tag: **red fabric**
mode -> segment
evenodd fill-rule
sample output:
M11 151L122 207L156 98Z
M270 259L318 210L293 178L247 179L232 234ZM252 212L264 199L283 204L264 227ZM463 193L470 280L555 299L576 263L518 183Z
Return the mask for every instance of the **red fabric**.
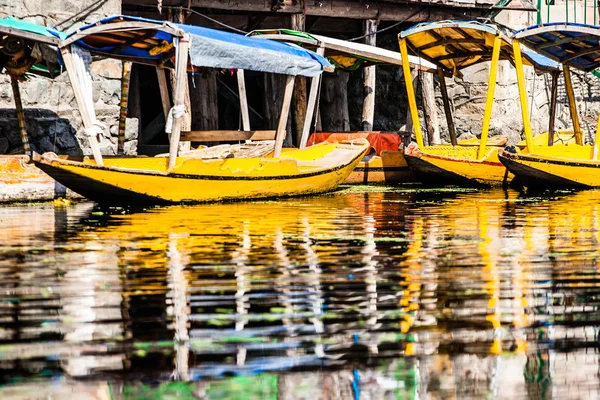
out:
M403 139L397 133L391 132L342 132L338 133L324 132L310 134L307 144L308 146L323 142L327 142L331 143L346 140L350 140L360 138L365 138L367 139L378 156L380 156L382 151L397 151Z

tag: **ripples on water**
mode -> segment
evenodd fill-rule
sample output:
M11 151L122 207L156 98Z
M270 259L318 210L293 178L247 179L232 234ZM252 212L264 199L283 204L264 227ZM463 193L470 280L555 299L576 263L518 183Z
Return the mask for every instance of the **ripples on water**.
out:
M173 207L130 213L116 208L106 212L85 203L63 208L46 205L0 207L0 398L147 398L276 398L280 399L395 398L596 398L600 397L598 343L600 192L563 193L549 197L531 197L503 191L425 191L406 188L349 188L331 195L278 201Z

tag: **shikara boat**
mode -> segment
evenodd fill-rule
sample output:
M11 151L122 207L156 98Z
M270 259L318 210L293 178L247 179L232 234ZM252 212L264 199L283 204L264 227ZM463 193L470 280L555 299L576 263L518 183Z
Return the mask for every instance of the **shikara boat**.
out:
M499 60L514 60L512 41L508 35L496 26L472 21L443 21L439 22L420 24L400 33L399 42L410 109L416 141L405 148L405 160L423 182L434 185L455 184L463 186L500 186L511 181L512 177L498 158L498 150L506 144L506 137L502 136L488 138ZM445 81L446 76L461 76L462 69L486 61L491 61L489 81L481 136L480 140L457 141L455 128ZM415 94L408 61L409 51L435 64L437 68L451 144L425 146L422 135ZM539 71L556 71L556 65L543 57L526 53L523 62L534 67Z
M0 22L0 69L10 76L18 123L18 127L22 145L21 154L6 154L0 155L0 202L29 201L51 200L57 196L63 196L67 194L53 179L30 163L31 148L29 143L25 117L20 92L20 81L28 74L39 76L51 79L60 74L57 56L57 47L63 34L55 30L24 21L4 17Z
M174 105L168 112L166 129L170 134L170 151L168 156L156 157L118 157L102 159L94 131L95 118L90 91L81 86L76 86L76 93L86 128L90 129L94 160L75 161L56 158L52 154L36 155L35 162L38 167L66 186L99 203L114 204L161 204L249 199L322 193L336 188L350 173L368 149L367 141L330 144L281 153L296 74L313 77L333 68L325 58L312 52L290 44L255 38L199 27L125 16L113 16L81 28L62 42L61 53L73 82L89 82L80 54L84 48L93 54L157 66L158 70L175 66ZM279 125L275 131L223 131L181 132L181 118L184 112L184 88L188 85L187 72L202 67L250 70L288 75ZM206 136L215 141L215 134L223 136L223 140L244 140L256 138L275 140L272 157L228 158L203 159L192 156L178 156L180 138L191 141L200 141Z
M570 68L588 72L600 67L600 26L569 23L552 23L527 28L515 34L515 43L521 43L562 64L564 76L565 90L568 98L573 130L571 134L573 140L566 143L550 140L547 146L538 146L531 138L531 130L527 108L527 101L524 82L520 82L521 101L524 109L523 118L528 145L523 149L509 147L499 153L499 160L528 187L543 188L581 188L600 187L600 161L598 157L600 134L600 123L596 129L594 146L584 144L584 136L580 123L571 78ZM553 134L556 109L556 99L558 91L558 75L553 80L551 103L549 119L549 130Z
M301 148L323 142L333 142L363 138L367 139L371 146L371 151L358 165L344 183L352 184L405 182L414 180L404 159L402 147L403 143L403 132L384 132L372 130L372 121L363 121L363 131L353 132L318 132L310 133L319 106L318 102L321 76L312 79L305 122L299 146ZM280 41L294 43L322 55L338 68L351 72L366 67L378 65L392 65L402 67L402 61L399 53L367 44L351 42L314 34L286 29L252 31L249 35ZM433 64L421 58L409 55L408 60L412 68L428 72L435 72L436 68ZM374 99L366 100L363 108L375 106Z

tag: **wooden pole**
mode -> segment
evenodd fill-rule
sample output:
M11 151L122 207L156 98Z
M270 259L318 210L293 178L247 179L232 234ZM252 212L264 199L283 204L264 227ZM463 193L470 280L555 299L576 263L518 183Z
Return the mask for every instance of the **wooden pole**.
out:
M29 144L23 107L20 92L18 80L13 76L11 74L11 84L14 98L19 130L22 142L23 150L25 154L29 154L31 151L30 144Z
M376 67L374 66L364 67L363 101L362 116L362 127L364 131L372 131L373 129L375 102L376 80ZM376 46L376 34L378 23L376 19L369 19L364 21L363 35L369 35L365 37L365 44Z
M425 121L429 144L432 145L440 144L439 120L438 119L437 108L435 102L435 96L433 74L420 71L422 77L421 88Z
M484 157L486 148L490 122L493 105L494 95L496 83L496 78L500 52L502 41L501 37L497 35L494 40L489 79L487 96L483 122L482 131L478 153L478 159L482 159Z
M597 126L594 141L593 151L592 154L592 160L596 161L597 159L598 161L598 156L600 145L600 114L599 114Z
M286 133L285 131L286 129L294 86L295 76L289 74L286 78L286 82L283 102L277 129L275 141L274 158L280 157Z
M444 73L442 69L438 67L437 73L440 84L445 116L448 128L451 144L456 147L457 143L456 132L453 117L452 110L450 104Z
M513 50L515 62L515 67L517 75L522 118L527 147L530 152L534 152L534 144L528 107L526 85L523 68L523 64L519 40L513 40Z
M245 82L244 70L238 68L237 72L238 94L240 103L240 107L242 119L242 127L244 131L249 131L251 130L247 97Z
M303 129L307 113L307 81L305 77L301 76L297 76L295 80L295 88L293 92L292 105L292 117L294 129L294 135L293 137L295 145L300 146L302 138ZM305 22L306 18L303 13L291 14L291 29L296 31L303 32L305 29Z
M123 154L124 150L126 123L128 107L129 87L130 78L131 74L131 70L132 62L125 61L122 65L121 97L120 105L119 126L118 139L117 154Z
M302 134L299 145L299 148L305 148L307 143L314 115L317 110L318 104L317 100L320 88L320 83L322 75L320 74L312 78L311 85L308 102L306 115L303 127ZM317 49L317 54L323 56L325 50L322 46Z
M189 40L189 35L185 34L179 41L178 56L176 63L174 93L174 107L184 106L186 88L188 87L187 71ZM173 117L173 122L170 140L170 147L168 168L170 172L175 167L177 159L179 145L180 133L182 129L182 118L177 118Z
M70 46L61 48L61 53L74 93L82 119L83 124L85 129L93 129L94 125L93 124L94 116L90 114L89 109L93 110L93 104L87 104L85 95L76 71L72 53L71 54ZM93 156L95 161L98 166L103 166L103 161L99 146L99 144L96 136L88 136L89 141ZM88 77L81 77L81 79L85 79Z
M415 136L418 146L422 149L424 146L422 133L417 108L415 92L413 84L407 48L406 39L404 38L399 40L399 45L401 54L403 73L407 92L409 105Z
M167 81L166 73L164 69L156 68L157 75L160 93L164 116L166 122L171 107L171 103Z
M548 134L548 146L552 146L554 142L555 125L556 113L557 100L558 90L558 81L560 72L557 71L552 73L552 79L551 96L549 121Z
M569 108L574 130L576 142L579 146L583 144L583 137L580 125L579 118L572 82L570 70L568 65L563 64L563 70L565 82L565 86L569 103Z

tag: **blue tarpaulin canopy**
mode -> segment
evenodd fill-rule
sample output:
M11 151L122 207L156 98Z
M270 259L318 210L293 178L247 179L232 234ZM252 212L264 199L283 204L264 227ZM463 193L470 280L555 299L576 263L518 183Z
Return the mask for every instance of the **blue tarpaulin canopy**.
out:
M128 16L120 16L109 17L83 27L68 37L64 44L74 43L95 53L136 62L158 64L168 62L175 54L175 43L184 33L190 35L190 60L192 66L203 67L241 69L291 75L315 76L326 70L333 70L331 64L324 58L310 51L291 44L249 37L233 33L195 26Z
M590 71L600 67L600 26L563 22L559 23L551 23L531 26L519 31L515 33L515 38L527 46L548 57L559 62L584 71Z
M459 70L478 63L491 60L494 40L498 35L501 39L500 59L508 60L513 62L514 58L512 44L511 31L496 26L475 21L459 21L450 20L419 24L400 33L400 38L405 38L409 49L417 55L459 76ZM530 65L541 71L555 70L559 67L555 62L528 49L522 49L525 64Z

